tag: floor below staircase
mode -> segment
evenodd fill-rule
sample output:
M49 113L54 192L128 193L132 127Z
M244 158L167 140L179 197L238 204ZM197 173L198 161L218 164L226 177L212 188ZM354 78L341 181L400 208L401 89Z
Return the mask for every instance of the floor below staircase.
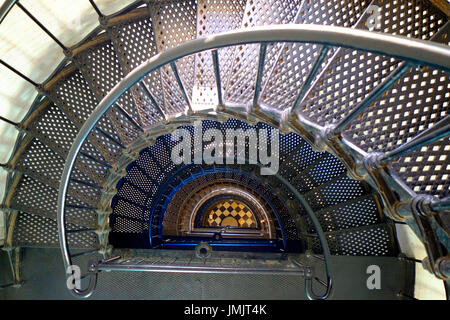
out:
M198 299L256 300L263 299L305 299L304 288L304 280L299 276L237 275L208 274L153 273L138 272L102 272L99 277L98 286L91 299ZM332 260L335 270L333 299L401 299L397 295L397 291L401 290L409 295L413 293L414 265L407 261L389 257L351 257L333 256ZM23 258L22 275L25 282L21 288L11 288L0 290L0 299L4 300L27 299L69 299L73 298L65 287L65 278L59 249L39 249L29 248L25 250ZM368 276L365 271L370 264L379 264L381 271L381 290L368 290L366 284ZM8 259L5 252L0 251L0 284L11 282ZM315 290L319 293L321 289L319 284ZM388 270L385 274L382 270Z

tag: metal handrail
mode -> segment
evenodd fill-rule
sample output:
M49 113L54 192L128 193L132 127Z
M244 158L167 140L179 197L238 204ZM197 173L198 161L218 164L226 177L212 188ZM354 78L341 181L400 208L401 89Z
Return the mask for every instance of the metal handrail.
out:
M207 50L242 44L258 43L263 44L275 42L294 42L313 43L328 46L336 46L350 48L394 57L405 61L412 65L429 66L450 72L450 50L445 46L420 40L413 40L409 38L347 28L318 25L284 25L280 26L268 26L227 32L193 40L158 54L142 64L131 72L108 93L94 110L79 132L68 154L61 180L58 199L58 213L57 218L60 244L66 269L71 263L65 227L65 204L71 173L78 155L84 142L97 123L106 112L119 98L125 92L151 72L167 64L174 66L175 61L186 56ZM330 271L327 264L328 284L327 292L324 296L318 297L311 292L310 298L327 298L331 289L331 282ZM320 237L325 252L327 245L325 237ZM187 100L189 106L189 100L186 96Z
M12 8L18 1L19 0L6 0L0 8L0 24L1 24Z
M323 252L325 266L327 277L326 292L322 296L318 296L314 293L312 285L312 275L305 277L305 291L308 299L313 300L324 300L331 296L332 290L332 271L330 263L331 255L327 240L325 234L321 225L318 219L313 210L304 196L299 193L297 189L290 184L287 180L280 175L277 174L276 176L294 195L300 202L304 208L307 213L313 224L319 239Z

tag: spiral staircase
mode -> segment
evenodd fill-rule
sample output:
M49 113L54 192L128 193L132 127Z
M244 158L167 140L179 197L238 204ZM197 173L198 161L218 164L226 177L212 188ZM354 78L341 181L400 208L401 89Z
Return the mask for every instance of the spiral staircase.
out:
M99 22L97 27L79 44L67 48L20 1L6 1L2 8L2 21L11 9L21 10L60 46L66 57L43 84L35 82L11 64L0 60L4 69L32 84L39 94L21 123L1 118L20 132L10 160L1 167L9 173L1 209L6 215L6 239L3 249L7 253L14 281L3 289L23 291L28 279L19 271L27 263L22 254L31 248L61 248L65 270L72 265L81 266L83 288L70 290L77 297L95 297L97 284L114 287L114 280L124 286L124 274L177 273L179 283L188 283L192 274L231 276L240 274L271 288L277 276L295 280L307 299L339 298L340 287L352 276L340 269L361 266L364 278L367 265L381 265L393 283L399 278L406 282L396 288L383 288L384 298L414 299L414 269L423 266L447 288L449 272L448 209L450 65L449 32L450 4L446 1L240 0L136 1L112 15L103 15L100 0L90 2ZM226 151L232 164L207 161L175 164L170 155L177 143L171 134L181 129L190 134L191 156L205 154L209 146L200 137L211 128L224 137L232 129L246 149ZM251 145L245 134L253 130L266 133L272 153L279 158L279 169L273 174L261 174L263 165L250 162ZM399 242L399 233L411 229L427 251L425 259L410 256ZM209 213L212 208L232 205L252 214L224 225L225 215ZM137 283L127 290L142 290Z

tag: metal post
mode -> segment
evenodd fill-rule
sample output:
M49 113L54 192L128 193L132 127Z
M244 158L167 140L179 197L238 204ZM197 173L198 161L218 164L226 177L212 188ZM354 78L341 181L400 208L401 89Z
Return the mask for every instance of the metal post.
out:
M151 101L151 102L153 105L164 119L167 119L167 117L160 107L156 101L156 100L149 90L143 81L139 82L141 87L144 91L145 93Z
M93 8L96 12L99 17L100 18L104 17L104 16L98 7L95 3L94 0L89 0L89 1L91 4Z
M17 2L17 6L30 18L50 37L66 52L68 50L53 34L44 26L40 23L40 21L35 18L20 2Z
M35 87L38 87L39 85L39 84L35 82L16 69L4 61L0 59L0 64L1 64L13 72L17 75L31 84Z
M256 80L254 96L253 101L253 105L257 105L261 89L261 86L263 74L265 59L266 55L267 45L266 43L261 43L260 47L259 60L258 65L257 80Z
M399 157L421 148L423 146L430 144L450 135L450 117L448 114L446 117L435 124L430 128L424 131L399 147L391 151L386 153L380 157L379 161L382 163L387 163Z
M185 88L182 82L177 69L176 64L175 62L171 62L170 64L175 76L177 82L179 86L185 100L188 106L188 109L191 113L192 111L191 104L189 99L185 90Z
M217 87L218 101L219 105L223 106L222 87L221 83L220 70L218 55L218 51L217 50L213 50L212 53L214 67L216 82Z
M446 198L433 202L430 204L430 208L435 212L446 211L450 210L450 197L446 197Z
M13 7L18 0L5 0L3 4L0 8L0 25Z
M19 124L1 116L0 115L0 120L12 125L13 126L17 128Z
M370 92L368 96L362 101L343 119L337 124L336 124L331 133L333 135L339 135L352 120L360 114L368 107L370 106L372 102L376 99L382 94L406 72L406 71L412 66L408 63L403 62L391 73L389 77L384 80L383 82Z
M315 76L327 54L330 48L327 46L323 46L319 54L314 63L313 67L310 71L304 83L303 84L299 94L292 108L291 113L295 113L297 110L304 97L308 91L311 84Z
M137 128L140 132L144 132L144 131L140 125L123 109L120 105L116 103L115 106L116 108L119 112L120 113Z

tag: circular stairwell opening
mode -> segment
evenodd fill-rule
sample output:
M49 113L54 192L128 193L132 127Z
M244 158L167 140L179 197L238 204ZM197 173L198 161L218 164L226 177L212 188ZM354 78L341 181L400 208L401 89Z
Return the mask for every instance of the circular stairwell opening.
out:
M326 152L316 152L298 133L278 134L278 149L272 148L279 160L279 168L275 174L262 175L260 164L249 164L251 140L244 138L251 129L266 129L270 140L275 129L263 123L253 125L234 119L223 122L205 120L201 122L200 131L189 125L180 127L191 133L189 142L192 160L199 149L203 155L209 143L196 144L196 132L204 134L209 129L213 128L222 134L225 141L227 130L240 130L236 138L245 146L245 162L238 163L239 155L237 145L233 151L234 163L206 163L205 158L201 163L185 162L177 164L172 161L172 152L179 141L168 134L158 137L154 144L140 150L138 159L127 166L127 175L118 182L116 195L112 201L113 212L110 217L111 232L109 240L112 247L133 249L142 248L186 250L194 250L200 243L207 242L215 251L288 252L300 253L309 250L320 255L322 249L316 231L304 208L285 184L286 181L302 195L315 212L326 235L333 254L354 255L395 255L397 251L391 222L384 217L378 195L367 183L350 179L342 162L334 156ZM220 145L226 156L227 148L227 141Z

